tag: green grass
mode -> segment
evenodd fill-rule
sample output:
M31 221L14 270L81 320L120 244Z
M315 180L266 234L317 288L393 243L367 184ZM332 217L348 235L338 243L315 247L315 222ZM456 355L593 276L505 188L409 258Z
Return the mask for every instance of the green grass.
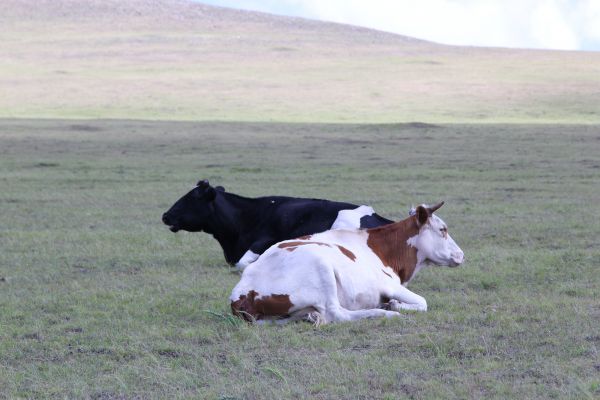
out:
M600 183L600 130L599 126L549 125L381 125L2 120L0 128L0 398L170 398L245 399L278 398L597 398L600 394L599 320L600 250L598 243ZM384 216L402 219L412 203L447 201L440 213L466 254L467 262L459 269L430 268L416 277L409 288L427 298L430 311L394 320L371 320L313 328L304 322L281 327L249 326L230 317L227 297L239 278L224 262L218 243L205 234L171 233L159 222L161 213L201 177L234 192L250 196L278 194L329 198L373 205Z

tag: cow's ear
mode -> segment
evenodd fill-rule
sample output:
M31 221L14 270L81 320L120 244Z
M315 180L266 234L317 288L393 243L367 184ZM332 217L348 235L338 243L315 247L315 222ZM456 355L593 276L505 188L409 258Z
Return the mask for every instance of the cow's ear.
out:
M428 220L430 215L427 209L427 208L422 205L421 205L416 208L416 218L419 226L426 224Z
M197 186L204 189L205 188L209 187L209 181L206 179L198 181Z
M225 188L222 186L216 186L215 188L216 190L221 192L225 192Z
M204 198L208 201L213 201L216 196L217 191L216 190L215 188L209 186L205 191Z

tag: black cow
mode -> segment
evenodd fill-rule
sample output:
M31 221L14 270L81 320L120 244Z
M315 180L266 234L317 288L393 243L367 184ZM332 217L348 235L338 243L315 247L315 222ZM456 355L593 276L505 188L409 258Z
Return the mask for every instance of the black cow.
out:
M203 231L212 235L221 245L227 262L243 269L273 244L285 240L320 232L334 228L368 228L380 226L393 222L376 214L371 207L325 200L272 196L253 198L247 198L227 192L221 187L212 187L207 180L199 181L197 186L177 201L162 217L162 221L174 232L181 230L192 232Z

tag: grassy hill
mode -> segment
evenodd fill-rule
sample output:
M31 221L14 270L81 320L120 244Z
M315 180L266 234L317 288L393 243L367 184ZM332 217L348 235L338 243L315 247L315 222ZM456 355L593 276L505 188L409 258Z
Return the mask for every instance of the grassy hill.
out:
M225 120L308 122L525 122L600 123L600 53L501 49L447 46L357 27L219 8L180 0L87 1L79 0L5 0L0 3L0 89L0 118L123 118L173 120Z

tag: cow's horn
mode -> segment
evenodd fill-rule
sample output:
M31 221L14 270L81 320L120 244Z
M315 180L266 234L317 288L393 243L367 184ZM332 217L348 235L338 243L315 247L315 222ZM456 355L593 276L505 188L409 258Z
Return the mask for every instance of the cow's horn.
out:
M443 205L444 205L444 201L442 201L437 204L433 206L429 207L429 211L430 213L434 213L436 211Z

